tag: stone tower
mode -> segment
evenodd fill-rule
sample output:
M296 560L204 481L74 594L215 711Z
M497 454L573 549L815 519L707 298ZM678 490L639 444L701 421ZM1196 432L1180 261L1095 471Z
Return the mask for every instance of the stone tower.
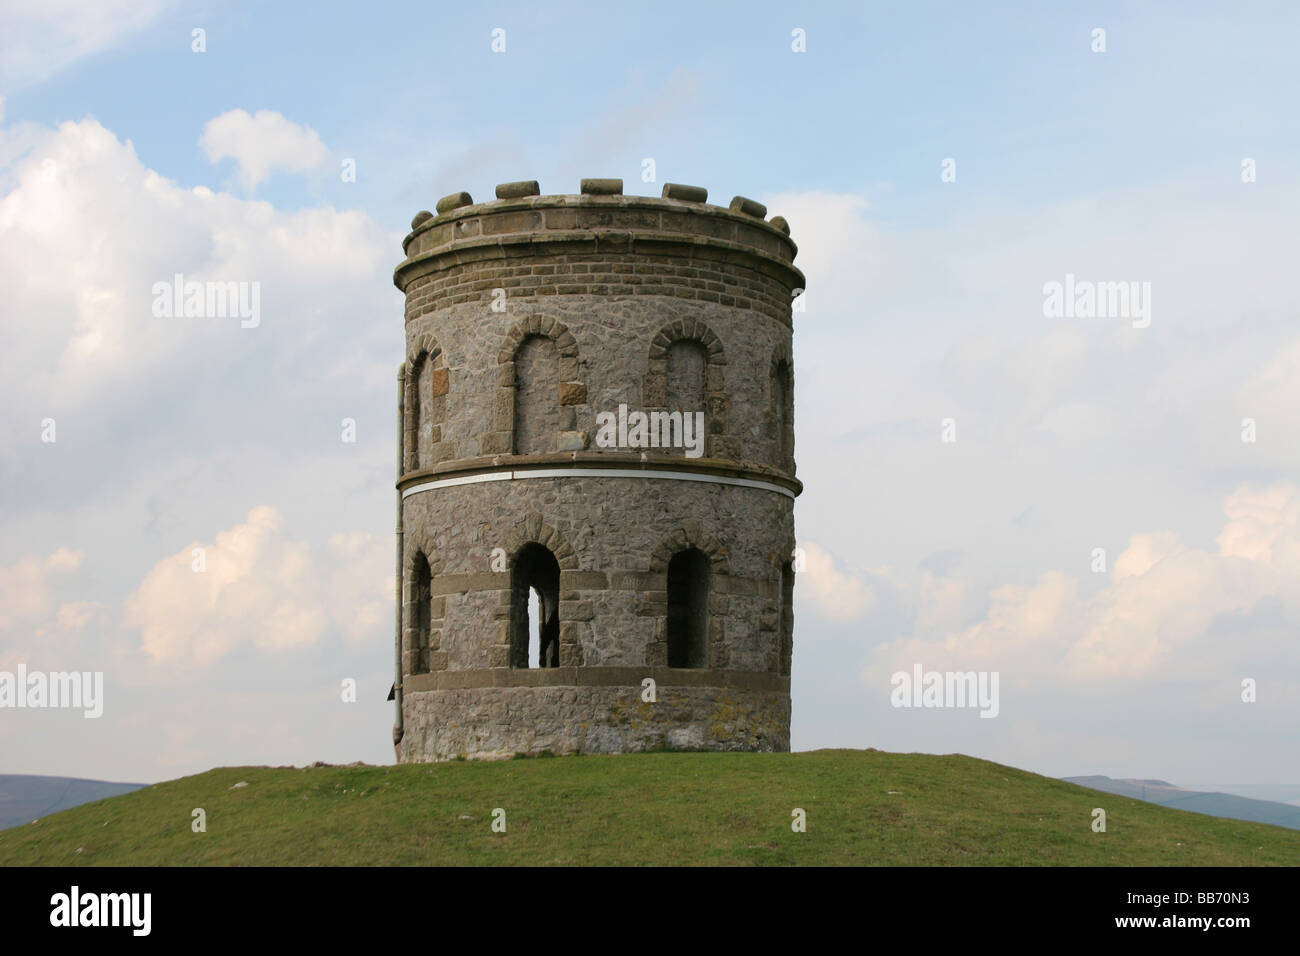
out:
M623 196L621 180L582 180L580 195L540 195L536 181L502 184L491 202L475 204L467 193L453 194L415 217L393 280L405 296L406 360L400 371L396 744L405 763L521 753L622 752L657 749L789 750L793 574L795 472L793 430L792 301L804 287L788 225L755 201L736 196L727 208L707 204L703 188L668 184L661 198Z

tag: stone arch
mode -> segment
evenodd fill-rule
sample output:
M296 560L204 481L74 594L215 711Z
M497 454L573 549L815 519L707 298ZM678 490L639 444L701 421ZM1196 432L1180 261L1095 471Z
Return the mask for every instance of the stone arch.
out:
M431 357L436 357L442 355L442 350L432 332L425 332L412 340L408 343L407 360L408 372L416 360L422 355L427 355Z
M728 574L729 565L725 547L696 520L684 521L682 527L666 536L651 553L649 567L651 573L662 577L660 598L663 616L658 620L652 637L646 648L646 659L648 664L669 665L669 570L675 556L685 552L698 551L707 559L708 579L704 587L707 605L705 613L706 645L702 661L694 665L715 668L726 667L728 655L725 640L725 619L729 602L720 580Z
M445 355L432 333L426 332L412 340L408 345L403 423L404 441L404 471L408 472L431 467L447 456L442 450L442 426L445 420L449 378Z
M428 673L446 668L446 654L441 648L442 627L445 610L445 598L433 596L433 583L443 571L443 564L430 541L413 541L406 549L403 566L403 639L402 643L403 673L409 675Z
M566 325L556 319L536 314L518 320L505 335L499 348L497 388L494 404L492 432L484 436L480 447L484 454L515 453L516 358L522 346L532 337L549 338L554 344L557 355L557 387L556 404L558 412L557 450L572 450L583 447L585 443L576 431L577 407L586 404L586 385L579 380L579 358L577 341Z
M578 570L578 563L576 554L564 535L545 522L539 513L533 512L506 533L504 544L508 558L507 563L508 568L512 568L522 548L529 543L538 543L549 549L555 556L561 570Z
M789 343L782 342L773 351L769 372L769 405L767 419L767 429L772 451L771 460L776 466L793 474L795 470L794 451L794 384L792 351Z
M666 360L669 348L673 342L684 339L700 342L707 351L709 363L713 365L726 365L725 353L720 338L702 321L689 317L677 320L662 327L656 334L652 340L649 352L650 361Z
M527 542L515 554L510 570L510 644L509 665L513 668L545 668L559 666L560 598L560 571L556 557L550 549L537 542ZM538 599L538 620L534 622L530 608L530 598L535 592ZM534 624L540 637L535 658L530 645Z
M729 447L730 440L727 436L728 398L725 387L724 368L727 363L724 347L718 336L703 321L688 316L664 325L652 338L647 359L647 370L643 380L642 398L648 409L668 409L670 392L669 359L673 345L684 341L698 343L705 354L704 393L707 410L705 456L734 456L734 450Z
M682 527L663 538L650 555L649 570L653 573L666 573L669 561L677 552L691 548L698 548L709 560L711 571L716 574L729 574L729 566L725 547L711 534L704 530L699 521L684 521Z
M515 355L515 369L513 399L514 407L511 451L518 455L538 455L553 454L559 450L558 355L554 340L540 335L529 335L521 344Z
M496 655L505 665L518 668L530 666L527 657L527 603L529 589L537 584L535 572L541 567L536 560L538 548L553 558L560 574L579 569L576 554L564 535L545 522L540 514L533 512L507 532L504 541L510 585L504 593L508 616L500 632L500 649ZM560 666L576 666L582 663L583 654L578 639L580 622L567 620L566 603L560 601L559 578L557 574L554 585L555 637L559 640L555 660ZM528 568L521 567L521 558L529 564ZM544 607L548 594L542 589ZM522 572L527 572L523 580L518 576Z

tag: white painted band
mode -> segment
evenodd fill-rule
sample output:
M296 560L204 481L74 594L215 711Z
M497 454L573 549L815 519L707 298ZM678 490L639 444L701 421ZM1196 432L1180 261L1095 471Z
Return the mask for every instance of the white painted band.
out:
M402 491L403 499L417 493L444 487L472 484L481 482L538 478L592 477L599 478L624 478L691 481L760 489L778 493L794 499L796 494L786 488L776 484L752 479L736 478L701 473L634 469L576 468L556 468L558 469L506 470L467 476L434 479L416 484Z

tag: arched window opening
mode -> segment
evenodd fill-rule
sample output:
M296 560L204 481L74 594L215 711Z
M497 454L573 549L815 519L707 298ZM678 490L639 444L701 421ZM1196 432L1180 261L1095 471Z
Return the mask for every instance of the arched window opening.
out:
M427 383L424 381L427 377L426 371L429 365L427 355L422 353L409 368L406 386L406 411L407 419L405 426L408 444L406 451L406 471L412 471L421 468L421 448L427 446L427 442L422 435L422 427L427 423L427 410L424 406L423 397Z
M684 668L702 668L708 666L708 560L700 549L692 548L676 553L669 562L667 576L667 661L669 667Z
M411 673L418 674L428 673L430 669L430 644L432 585L432 578L430 566L424 553L416 553L413 570L410 615L411 636L410 657Z
M555 342L548 337L533 335L524 340L515 356L514 450L516 454L545 454L557 451L557 434L559 426L558 391L558 356Z
M775 365L773 372L773 397L776 433L776 447L780 463L783 467L793 458L794 446L792 375L789 363L783 360Z
M668 406L670 410L680 410L684 412L706 411L706 373L708 354L702 343L693 340L681 339L672 343L668 349L667 366Z
M438 447L442 439L442 425L445 419L449 377L445 358L434 345L432 352L422 348L408 366L403 404L403 422L405 449L403 467L406 472L432 467L438 461Z
M692 458L705 453L708 406L707 401L707 376L708 353L703 343L688 339L679 339L671 344L667 353L667 384L668 434L659 435L657 444L669 454L686 455L689 444Z
M559 565L551 551L539 543L528 543L518 554L512 570L512 621L510 667L521 668L559 666Z

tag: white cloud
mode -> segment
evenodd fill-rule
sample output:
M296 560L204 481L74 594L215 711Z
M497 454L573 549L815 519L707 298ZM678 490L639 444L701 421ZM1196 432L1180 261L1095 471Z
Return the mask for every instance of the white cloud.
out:
M877 298L888 288L896 288L913 280L912 270L919 263L909 262L901 253L896 238L868 215L871 205L867 196L817 191L764 195L763 200L771 216L781 215L790 223L791 235L799 249L795 264L805 273L808 299L804 303L807 310L801 321L822 324L854 303L861 302L864 289Z
M330 577L326 597L330 613L346 640L353 643L364 643L393 630L395 592L393 547L391 540L365 532L332 534L327 543L327 554L334 567Z
M1188 546L1171 532L1136 534L1114 562L1109 582L1090 596L1081 595L1080 581L1057 571L1044 572L1033 585L1006 585L990 591L988 611L978 623L934 637L919 633L878 647L863 677L870 684L884 674L920 661L928 667L1012 671L1020 682L1035 681L1050 684L1104 680L1190 679L1215 671L1231 674L1245 671L1252 656L1274 651L1267 634L1252 634L1253 643L1220 638L1213 625L1222 616L1246 613L1266 599L1275 599L1295 613L1300 608L1300 486L1242 486L1223 502L1226 517L1216 553Z
M0 632L22 627L32 626L48 613L55 603L54 577L78 570L84 557L81 552L62 547L43 558L37 555L26 555L8 567L0 567Z
M238 165L240 182L249 192L264 181L277 169L306 173L326 161L328 152L313 129L291 121L275 110L260 110L252 115L242 109L234 109L209 120L204 126L199 142L211 162L232 157Z
M1127 548L1116 557L1111 574L1113 579L1117 581L1127 578L1144 576L1158 563L1187 549L1177 535L1171 532L1157 532L1134 535L1130 540Z
M210 665L243 645L270 654L312 646L334 626L350 641L361 642L385 635L382 610L392 611L393 579L382 542L365 533L333 536L322 561L306 542L289 539L283 515L270 505L253 508L243 523L218 533L213 543L194 543L157 563L123 605L124 625L140 632L140 649L153 663L181 668Z
M61 546L47 556L25 555L10 565L0 568L0 669L11 670L20 663L47 669L85 669L96 654L96 628L104 618L103 604L90 600L63 600L76 588L85 555L80 551Z
M301 348L325 330L320 314L368 309L385 294L382 277L394 256L395 240L363 213L316 208L289 213L202 187L186 189L143 165L130 142L122 142L94 120L62 123L57 130L24 130L21 141L0 130L0 155L19 149L7 171L12 187L0 197L0 286L6 290L6 321L0 324L0 350L14 365L0 380L0 399L21 418L38 421L58 408L63 415L112 414L138 423L147 395L187 368L186 378L237 364L246 368L254 336L260 350ZM263 323L256 329L240 329L238 320L157 318L152 313L154 283L170 282L177 272L192 280L259 282ZM28 444L11 433L0 457L15 455ZM294 328L296 335L266 335L271 325Z
M805 569L797 575L800 598L809 600L820 616L837 623L844 623L860 619L876 605L876 598L871 588L869 575L856 569L839 567L832 555L814 542L799 542L805 553Z
M173 5L174 0L96 0L90 4L82 0L42 0L37 4L24 0L0 0L0 75L9 90L17 90L51 77L77 60L108 48L118 39L151 23L164 10Z

